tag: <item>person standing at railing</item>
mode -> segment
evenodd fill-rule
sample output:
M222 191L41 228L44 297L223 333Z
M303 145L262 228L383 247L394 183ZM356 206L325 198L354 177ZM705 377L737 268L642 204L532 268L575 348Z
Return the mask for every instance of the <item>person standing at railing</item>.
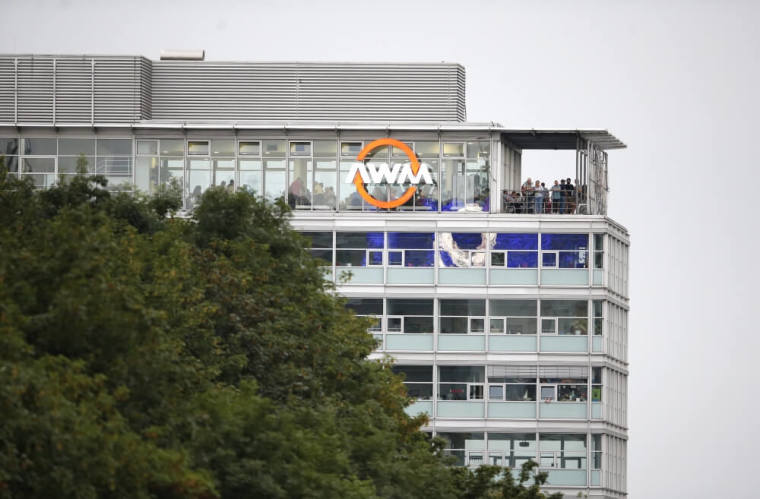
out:
M567 203L567 191L564 178L560 180L560 193L561 191L559 213L563 215L566 211Z
M561 207L562 191L560 186L558 180L555 179L554 184L551 189L552 213L560 213Z
M544 191L542 190L540 181L536 179L534 187L534 200L533 213L539 214L543 212L544 195L545 195Z
M529 177L523 185L522 184L521 191L522 195L524 204L523 213L531 213L533 209L532 203L533 201L534 188L533 187L532 179Z
M576 195L575 188L572 183L570 178L566 178L566 188L568 196L568 202L567 213L572 215L575 211L576 205Z

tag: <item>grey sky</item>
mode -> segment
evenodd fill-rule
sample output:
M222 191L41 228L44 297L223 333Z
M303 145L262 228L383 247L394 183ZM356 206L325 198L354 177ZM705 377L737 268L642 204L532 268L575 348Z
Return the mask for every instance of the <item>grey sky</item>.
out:
M1 9L0 52L141 54L156 59L161 48L206 48L207 59L234 60L456 61L466 66L469 121L497 121L511 127L606 128L628 144L630 149L610 152L610 216L629 228L632 235L631 280L628 483L631 497L757 497L760 493L754 474L760 449L759 397L754 368L760 345L754 312L760 275L754 257L759 177L752 153L760 107L760 3L724 2L521 1L503 2L239 2L211 1L49 2L5 0ZM542 174L543 157L525 157L529 173L548 182L556 178L556 161ZM568 161L565 176L572 176L573 166Z

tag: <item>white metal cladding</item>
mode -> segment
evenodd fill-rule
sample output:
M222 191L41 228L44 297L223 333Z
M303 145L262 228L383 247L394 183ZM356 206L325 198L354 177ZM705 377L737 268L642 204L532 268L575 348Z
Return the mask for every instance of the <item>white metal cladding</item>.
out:
M56 96L56 121L71 123L89 123L92 118L91 108L92 100L92 60L80 59L61 59L56 61L56 86L55 90Z
M491 378L495 377L500 378L512 377L513 378L535 378L537 373L537 366L518 366L496 365L488 365L488 377Z
M53 93L54 85L53 60L49 58L24 58L17 61L17 107L18 121L36 123L48 123L53 122Z
M0 122L11 123L16 121L15 112L15 104L16 100L15 85L16 78L15 67L15 61L11 58L4 58L0 57Z
M142 85L141 71L144 67L141 62L141 58L133 57L125 57L123 58L95 58L95 65L94 112L95 122L129 122L138 121L147 117L142 115L142 97L141 93Z
M156 119L221 120L304 119L428 121L465 121L465 70L458 64L390 64L252 63L169 61L153 61L153 102L152 117Z

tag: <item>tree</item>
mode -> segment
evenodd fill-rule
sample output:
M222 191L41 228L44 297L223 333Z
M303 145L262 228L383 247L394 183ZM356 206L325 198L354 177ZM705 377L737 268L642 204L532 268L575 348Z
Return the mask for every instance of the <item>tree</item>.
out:
M191 219L166 217L180 206L173 188L152 197L110 193L103 177L79 176L43 192L0 169L0 392L0 497L337 497L492 497L506 481L487 469L475 471L451 467L440 442L418 431L425 417L409 418L402 409L410 402L401 379L393 374L388 363L366 360L374 345L365 320L355 317L324 281L318 265L304 249L306 242L289 228L289 208L281 201L272 204L245 193L209 188Z

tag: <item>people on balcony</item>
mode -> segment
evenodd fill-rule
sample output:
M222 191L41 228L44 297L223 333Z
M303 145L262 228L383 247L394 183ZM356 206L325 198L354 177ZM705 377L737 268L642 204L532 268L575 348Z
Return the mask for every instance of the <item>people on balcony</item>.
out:
M529 177L521 186L520 191L510 190L504 190L502 197L503 210L507 213L518 213L541 214L545 213L566 214L587 214L586 203L587 190L585 185L581 185L576 178L574 186L571 178L555 180L551 189L547 189L545 184L539 180L534 181Z

